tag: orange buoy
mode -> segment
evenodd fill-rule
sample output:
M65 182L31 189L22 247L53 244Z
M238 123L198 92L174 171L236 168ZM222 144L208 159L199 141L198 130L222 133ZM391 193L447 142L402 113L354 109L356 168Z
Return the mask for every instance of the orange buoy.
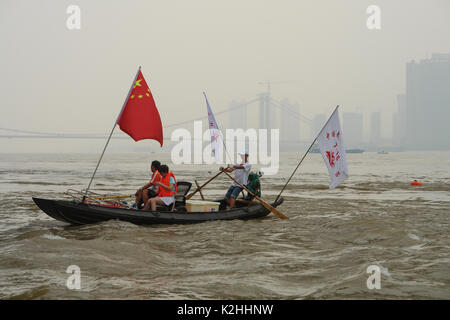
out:
M422 183L416 180L414 180L409 184L412 186L422 186Z

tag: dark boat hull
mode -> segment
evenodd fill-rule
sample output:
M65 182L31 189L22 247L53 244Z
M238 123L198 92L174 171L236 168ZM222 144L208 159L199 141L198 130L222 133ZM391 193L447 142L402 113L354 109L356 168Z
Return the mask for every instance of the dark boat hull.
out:
M125 221L140 225L165 224L187 224L218 220L251 219L260 218L268 215L270 211L260 204L242 207L227 211L207 212L193 212L185 213L165 211L161 212L155 212L118 208L103 207L95 205L83 204L70 201L33 198L37 206L48 215L54 219L76 225L80 225L96 223L111 220L118 220ZM279 206L284 201L281 196L276 204L272 204L273 207Z

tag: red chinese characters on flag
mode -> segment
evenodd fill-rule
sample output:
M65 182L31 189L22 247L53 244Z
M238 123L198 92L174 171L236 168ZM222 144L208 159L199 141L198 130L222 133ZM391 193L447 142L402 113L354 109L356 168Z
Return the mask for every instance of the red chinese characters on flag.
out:
M335 161L334 152L332 151L326 151L326 155L328 159L329 165L332 167L336 166L335 165L334 159Z
M348 172L346 160L346 156L339 119L338 110L336 109L325 126L322 130L317 139L317 142L326 165L328 169L331 181L330 184L330 189L334 188L348 178Z
M162 147L163 143L163 134L162 125L159 113L157 109L151 92L140 70L139 70L126 102L118 118L117 123L122 131L123 131L129 135L136 141L144 139L153 139L159 142Z

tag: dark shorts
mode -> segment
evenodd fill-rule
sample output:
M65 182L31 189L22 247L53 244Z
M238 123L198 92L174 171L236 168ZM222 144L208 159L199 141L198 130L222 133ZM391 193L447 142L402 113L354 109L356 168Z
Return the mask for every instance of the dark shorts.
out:
M243 190L242 188L238 186L232 186L234 185L230 186L225 196L226 199L230 199L230 197L231 197L235 199L239 196L240 192Z
M152 189L147 189L148 193L148 198L151 198L156 197L159 195Z

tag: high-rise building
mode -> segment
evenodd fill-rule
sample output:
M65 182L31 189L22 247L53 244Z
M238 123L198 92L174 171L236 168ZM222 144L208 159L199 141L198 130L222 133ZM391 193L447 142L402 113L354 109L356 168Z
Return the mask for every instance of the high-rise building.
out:
M349 148L361 148L363 143L363 116L361 113L357 113L343 112L343 127L345 146Z
M406 141L408 149L421 149L450 150L450 127L449 123L450 115L450 54L433 54L431 58L422 60L418 63L414 61L407 64L406 77Z
M381 135L381 117L380 112L372 112L370 118L370 143L373 145L377 145L380 143Z

